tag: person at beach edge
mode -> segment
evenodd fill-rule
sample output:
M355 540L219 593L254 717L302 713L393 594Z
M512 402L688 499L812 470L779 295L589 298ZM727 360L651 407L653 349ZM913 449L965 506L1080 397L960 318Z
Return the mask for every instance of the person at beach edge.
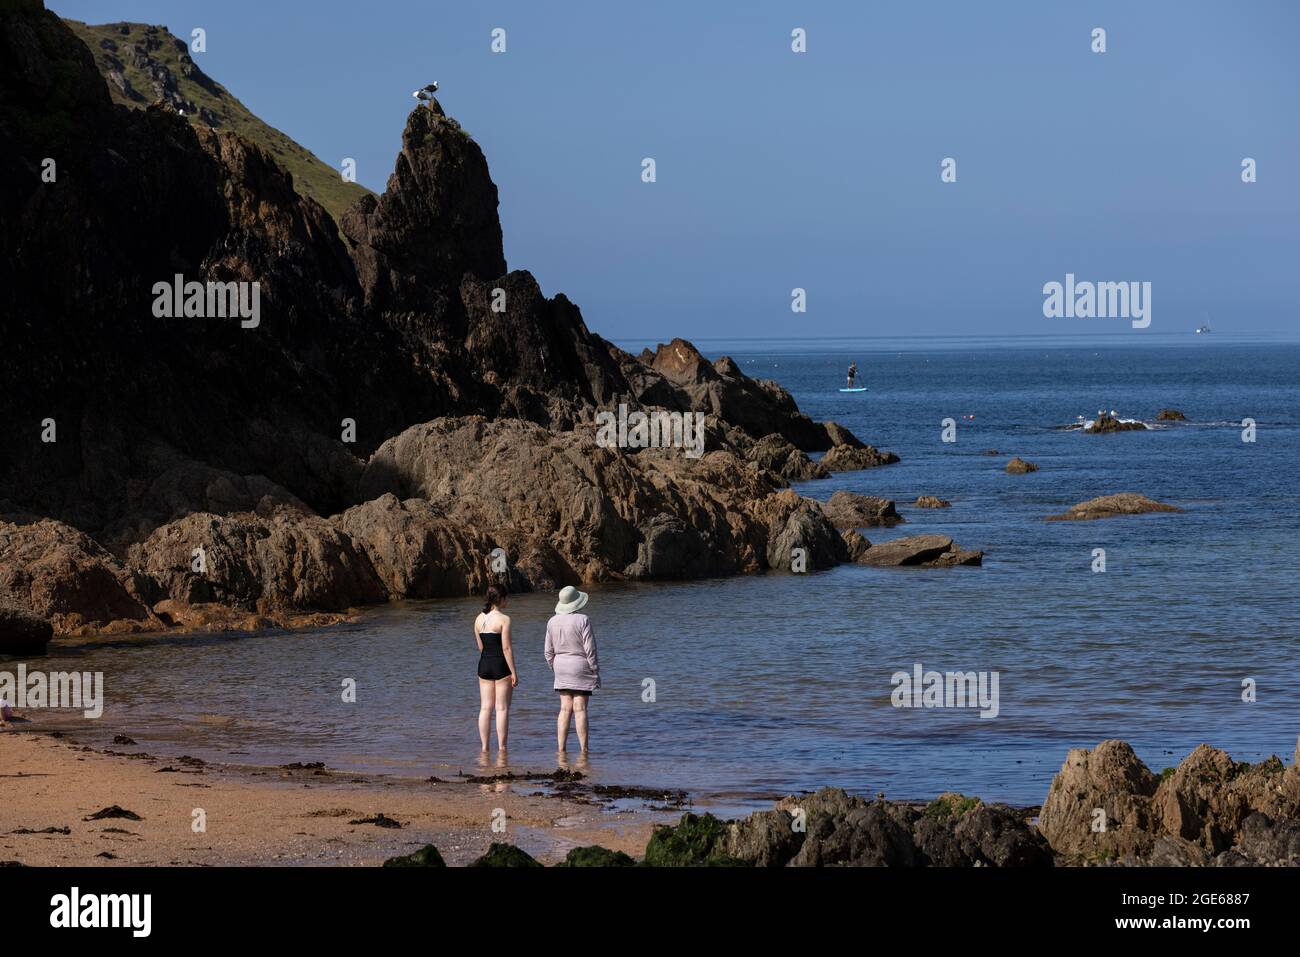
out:
M591 693L601 685L596 645L591 624L587 616L578 612L587 604L590 595L567 585L560 593L554 616L547 623L544 653L545 661L554 673L554 687L560 696L560 707L557 719L557 752L566 752L570 721L575 725L582 754L588 753L588 704Z
M486 590L483 610L475 619L474 627L475 639L480 651L477 673L479 678L480 704L478 723L482 752L488 753L492 714L495 707L498 748L501 753L507 752L509 712L513 689L518 683L511 641L511 619L501 611L506 603L507 591L502 587L492 585Z

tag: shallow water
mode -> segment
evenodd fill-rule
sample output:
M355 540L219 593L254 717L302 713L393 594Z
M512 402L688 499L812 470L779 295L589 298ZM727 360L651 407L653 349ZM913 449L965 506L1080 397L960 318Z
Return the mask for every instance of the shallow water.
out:
M730 352L748 374L780 380L814 419L835 418L903 462L800 486L802 493L823 499L839 488L896 498L909 524L865 531L872 541L936 531L986 553L983 568L877 569L847 566L821 573L593 588L591 606L605 681L592 703L592 774L602 782L683 788L732 810L759 806L768 796L832 784L853 791L919 799L953 789L1020 804L1039 804L1068 749L1123 737L1155 771L1174 763L1203 740L1226 749L1239 761L1293 753L1300 728L1300 553L1295 544L1300 518L1300 345L1151 336L1150 345L970 339L882 342L699 343L708 355ZM129 732L146 750L263 763L323 760L332 767L445 776L477 764L474 602L449 600L385 606L352 625L310 633L187 637L62 648L43 667L104 671L109 701L99 729ZM521 594L511 604L521 681L512 711L510 760L515 765L554 766L554 697L540 647L553 596ZM920 662L927 670L999 672L999 715L989 721L970 709L895 709L890 677ZM1074 523L1041 520L1082 499L1130 490L1179 505L1187 512ZM1091 436L1056 428L1101 408L1148 420L1170 405L1192 421L1150 431ZM869 393L838 393L851 357ZM1010 477L1002 467L1015 454L1038 463L1041 472ZM908 506L921 493L949 498L951 510L920 510ZM956 444L939 441L944 417L959 421ZM1244 416L1259 423L1255 444L1240 441ZM358 703L341 702L343 679L356 678ZM1095 548L1106 549L1107 572L1091 572ZM1258 701L1242 702L1242 680L1256 681ZM643 701L644 680L654 681L655 701Z

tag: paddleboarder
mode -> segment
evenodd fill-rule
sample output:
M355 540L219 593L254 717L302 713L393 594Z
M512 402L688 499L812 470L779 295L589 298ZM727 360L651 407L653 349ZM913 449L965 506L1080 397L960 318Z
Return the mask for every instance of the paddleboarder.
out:
M856 361L851 361L847 371L847 389L853 389L857 373Z

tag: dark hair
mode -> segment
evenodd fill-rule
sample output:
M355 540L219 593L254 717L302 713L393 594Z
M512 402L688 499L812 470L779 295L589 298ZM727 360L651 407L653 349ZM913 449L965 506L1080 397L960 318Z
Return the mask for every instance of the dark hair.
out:
M483 611L485 614L490 612L494 606L499 605L505 598L508 593L504 585L489 585L485 593Z

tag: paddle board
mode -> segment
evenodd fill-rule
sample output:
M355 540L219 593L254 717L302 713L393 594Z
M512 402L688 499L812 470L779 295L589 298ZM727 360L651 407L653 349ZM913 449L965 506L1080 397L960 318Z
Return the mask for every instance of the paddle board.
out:
M839 389L840 392L851 393L863 392L868 391L866 387L856 387L852 388L843 388Z

